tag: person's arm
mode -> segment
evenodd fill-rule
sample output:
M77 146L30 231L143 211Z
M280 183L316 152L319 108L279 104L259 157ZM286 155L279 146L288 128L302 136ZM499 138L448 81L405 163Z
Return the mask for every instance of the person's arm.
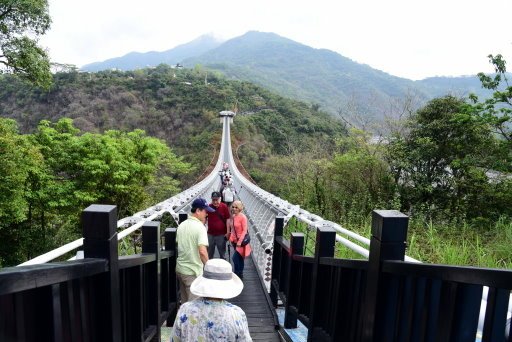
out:
M203 265L208 261L208 254L207 249L209 244L208 239L207 231L206 231L205 227L202 227L199 232L197 243L198 252Z
M241 244L245 237L245 236L248 232L247 222L247 218L245 215L241 214L240 216L241 220L240 221L242 229L242 231L237 242L237 246L241 248Z
M207 264L206 263L209 259L208 254L207 247L203 245L199 245L198 248L199 255L201 260L203 264Z
M231 218L231 214L228 206L226 205L225 204L224 210L225 214L224 216L226 220L226 221Z
M181 327L181 322L180 318L181 314L179 310L177 314L178 315L176 315L171 334L170 342L181 342L181 340L180 336L182 336Z
M236 329L237 341L246 342L251 342L252 340L249 330L246 316L243 310L239 309L239 311L234 320L235 322L239 322L240 323L236 325Z
M226 224L227 230L226 237L228 240L229 241L231 236L231 232L233 228L231 227L233 226L232 221L233 223L232 219L233 220L230 216L230 218L226 220Z

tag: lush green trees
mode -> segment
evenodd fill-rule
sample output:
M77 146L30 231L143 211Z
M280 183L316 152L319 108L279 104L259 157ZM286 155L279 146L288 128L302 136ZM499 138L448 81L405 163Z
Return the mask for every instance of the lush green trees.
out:
M493 150L495 158L492 165L495 170L512 173L512 86L509 84L507 76L506 62L501 54L495 56L489 55L489 61L494 66L496 74L490 76L480 72L478 75L483 87L494 91L493 96L487 99L483 102L479 102L476 96L472 94L471 98L475 103L474 107L483 121L490 125L494 134L498 137L497 144Z
M31 183L36 182L44 172L44 165L43 158L38 148L29 141L28 137L19 135L16 124L13 120L5 119L0 119L0 238L2 242L0 246L0 266L6 263L11 264L16 260L21 260L23 255L27 254L28 245L21 242L27 237L36 231L32 225L23 223L29 222L32 211L29 202L38 195L30 190ZM13 246L20 246L14 249ZM12 227L20 227L18 229Z
M251 173L263 188L328 219L346 224L361 224L372 210L378 208L389 208L393 207L394 186L387 165L381 157L382 147L368 143L368 135L363 132L354 130L347 136L339 135L335 137L337 152L324 148L325 143L305 151L299 148L291 150L287 156L271 156L256 170L251 169Z
M469 175L473 175L467 168L472 166L468 161L473 161L475 154L485 136L485 130L471 119L471 107L466 105L463 101L452 97L448 97L441 99L435 99L421 109L410 119L409 124L410 131L408 135L392 137L389 146L388 158L394 178L398 186L404 210L418 209L435 210L448 208L455 209L457 205L453 202L464 196L459 185Z
M327 187L330 191L332 211L332 221L342 217L344 222L356 223L360 224L362 219L366 218L372 210L386 208L390 209L397 205L393 204L395 186L386 162L382 159L383 145L370 143L370 135L362 131L352 130L349 136L337 141L339 150L329 162L326 176L330 180Z
M190 165L182 161L160 140L149 137L141 130L126 132L111 130L103 134L83 133L73 125L71 119L62 119L53 124L48 121L42 121L34 135L19 135L14 122L8 119L0 119L0 148L4 153L0 153L0 191L0 239L2 243L0 249L0 263L6 265L11 265L32 257L80 236L78 221L80 212L91 203L117 204L119 216L124 217L171 196L180 190L176 175L187 173L190 169Z
M500 214L496 209L504 209L502 201L507 196L501 189L509 183L506 179L489 179L491 169L496 163L499 140L491 134L491 126L487 121L481 120L477 110L463 100L448 96L431 101L410 118L408 134L394 137L390 141L387 158L398 189L403 210L427 214L431 217L443 217L453 219L472 219L480 217L490 218ZM501 214L510 213L510 210L504 210Z
M0 2L0 64L4 67L0 69L3 72L14 73L30 81L40 87L47 88L50 86L52 77L50 71L50 64L48 56L45 50L38 46L37 38L45 33L50 27L51 21L48 10L48 4L47 0L4 0Z

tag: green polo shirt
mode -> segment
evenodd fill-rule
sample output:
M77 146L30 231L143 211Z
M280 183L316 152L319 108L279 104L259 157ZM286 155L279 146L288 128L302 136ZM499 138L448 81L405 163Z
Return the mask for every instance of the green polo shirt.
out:
M176 272L186 275L193 275L198 276L203 273L203 264L200 258L198 250L198 246L208 246L208 241L207 230L204 224L200 220L193 216L188 216L190 217L178 226L176 236L178 255L177 257Z

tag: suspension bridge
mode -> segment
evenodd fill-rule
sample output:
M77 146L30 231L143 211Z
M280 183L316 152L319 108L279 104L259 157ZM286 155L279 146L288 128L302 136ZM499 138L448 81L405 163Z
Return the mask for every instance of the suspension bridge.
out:
M293 332L300 325L306 328L305 338L309 341L512 341L510 322L511 308L512 271L504 270L424 264L405 255L408 217L396 211L378 210L373 212L372 237L366 238L263 190L246 178L236 166L231 148L230 127L234 119L234 113L225 111L219 115L223 131L219 156L213 171L197 184L174 196L129 217L117 220L116 206L93 205L85 209L82 215L83 237L17 266L0 270L0 341L160 341L162 325L172 326L178 307L175 268L176 259L175 228L162 229L160 221L168 213L178 223L186 219L192 201L198 197L207 198L222 186L218 171L224 162L228 163L238 197L245 205L253 251L246 263L243 293L230 301L241 307L246 313L252 338L256 341L291 341L295 339ZM142 253L118 257L118 242L136 232L142 233ZM354 260L335 258L335 250L345 247L360 255L361 259ZM77 255L66 261L57 261L70 253ZM302 231L293 231L297 226L304 227Z

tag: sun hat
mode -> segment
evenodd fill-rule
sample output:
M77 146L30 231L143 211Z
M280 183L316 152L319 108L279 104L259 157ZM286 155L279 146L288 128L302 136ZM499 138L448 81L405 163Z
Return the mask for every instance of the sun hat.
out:
M232 268L230 263L223 259L214 258L216 259L211 259L206 262L202 275L198 276L192 283L190 289L191 293L197 296L204 297L226 299L232 298L238 296L241 292L244 286L243 283L237 275L232 272Z
M204 198L196 198L192 203L191 208L192 206L192 209L196 208L201 209L205 209L209 212L215 212L215 209L211 208L208 203Z

